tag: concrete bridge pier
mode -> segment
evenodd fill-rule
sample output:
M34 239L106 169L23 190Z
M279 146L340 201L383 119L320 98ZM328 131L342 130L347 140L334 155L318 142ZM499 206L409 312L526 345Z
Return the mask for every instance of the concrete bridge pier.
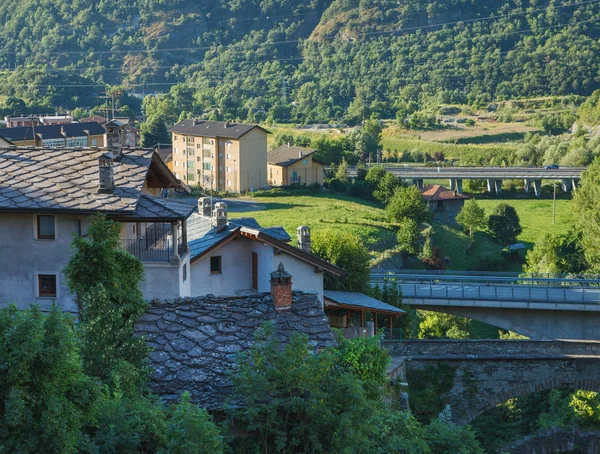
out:
M423 183L423 179L421 178L413 178L412 181L415 186L417 186L418 189L422 189L424 184Z
M538 179L534 179L536 180L533 180L533 185L536 198L541 196L541 184L542 180Z
M529 193L532 185L532 180L527 178L525 179L524 180L524 187L525 193Z
M571 188L572 192L576 192L576 188L579 183L579 180L577 179L571 179Z
M502 180L494 180L495 192L497 194L501 194L502 192Z
M487 189L490 194L494 194L495 192L495 180L489 179L486 180L487 188Z
M568 179L563 179L561 184L562 190L563 192L567 193L571 192L572 188L572 179L570 179L566 178Z
M451 178L450 180L449 178L449 186L450 190L455 190L456 188L456 179Z
M462 184L463 180L458 178L452 178L450 179L449 180L450 190L456 191L460 194L462 194Z

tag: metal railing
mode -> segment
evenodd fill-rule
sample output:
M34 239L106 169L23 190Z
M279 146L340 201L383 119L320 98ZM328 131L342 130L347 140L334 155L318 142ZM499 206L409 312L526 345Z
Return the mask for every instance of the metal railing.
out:
M377 335L382 335L382 341L402 341L402 328L392 328L391 335L389 327L380 327L377 331Z
M148 246L146 239L122 239L120 242L120 247L136 257L143 262L169 262L170 257L173 255L174 251L173 246L170 240L159 242L162 244L153 244Z
M547 303L600 303L600 289L596 290L582 287L575 288L561 287L563 288L519 285L515 286L489 285L473 285L425 284L413 284L398 284L398 288L404 298L415 298L469 300L534 302Z

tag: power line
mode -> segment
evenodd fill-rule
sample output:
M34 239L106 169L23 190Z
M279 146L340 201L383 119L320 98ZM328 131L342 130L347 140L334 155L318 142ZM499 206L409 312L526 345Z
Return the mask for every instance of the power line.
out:
M580 21L573 23L553 25L554 26L539 27L535 29L518 30L511 32L502 32L477 36L464 41L474 41L499 36L506 36L556 28L580 25L580 24L598 22L600 18L594 18ZM304 60L304 57L291 57L289 58L281 58L262 60L245 60L221 62L221 65L226 65L227 68L234 64L241 64L239 65L284 61L293 61ZM123 68L100 68L96 69L84 68L40 68L47 72L72 71L115 71L124 74L131 74ZM151 65L134 67L133 70L146 69L174 69L179 68L184 69L190 66L176 64L168 66L153 66ZM422 63L418 62L408 63L403 65L404 67L421 65ZM207 69L207 61L197 63L200 65L204 64L207 71L213 70L210 66ZM72 85L66 84L61 85L46 85L49 86L64 87ZM208 61L209 66L217 63ZM137 86L144 85L153 85L151 84L137 84ZM179 83L167 83L174 86ZM101 83L93 86L103 86ZM431 59L426 62L422 64L430 63ZM34 70L38 68L28 68ZM73 86L78 86L78 84L73 84ZM89 85L80 85L83 86L91 86ZM507 50L505 53L511 52ZM560 43L555 44L560 46ZM166 83L159 83L163 85Z
M161 52L175 52L205 50L215 50L220 46L213 45L209 46L196 46L172 48L148 49L95 50L79 51L58 51L36 52L18 53L19 57L25 57L29 55L80 55L97 54L101 55L110 54L160 53ZM465 23L471 23L489 20L496 20L509 17L521 16L543 11L547 11L550 7L546 7L523 12L504 14L506 15L489 16L482 18L469 19L461 21L455 21L417 26L392 30L366 32L355 36L368 36L386 34L393 34L419 30L426 28L442 27L448 25L455 25ZM256 47L272 45L300 43L306 41L302 39L284 40L265 43L258 43L249 47ZM598 3L600 0L586 0L579 2L554 6L552 8L559 9ZM334 39L338 36L324 36L323 39ZM223 47L227 48L234 47L239 43L234 43ZM16 55L16 52L0 52L5 54Z
M25 84L15 85L33 88L69 88L73 87L78 88L85 88L106 87L107 83L83 84ZM122 83L128 87L140 87L186 85L192 87L198 84L187 81L185 82L160 82L138 83ZM570 24L561 24L553 26L541 27L535 29L522 30L506 33L501 33L502 36L507 35L525 33L530 31L534 31L560 27L565 26L571 26L600 21L600 17L581 21ZM404 63L402 68L420 66L425 66L435 63L443 63L449 60L445 58L440 60L435 59L431 59L421 62ZM223 79L201 79L200 82L223 82ZM336 71L327 74L330 76L339 75L345 75L346 71ZM237 71L235 75L240 75L251 72L253 69L249 69L244 72ZM472 38L469 41L496 35L485 35ZM506 55L515 49L500 52L496 55ZM568 43L555 43L554 46L560 47ZM268 61L278 61L284 59L273 59ZM248 63L257 63L258 61L248 61ZM591 40L594 38L585 37ZM301 56L297 59L303 59Z

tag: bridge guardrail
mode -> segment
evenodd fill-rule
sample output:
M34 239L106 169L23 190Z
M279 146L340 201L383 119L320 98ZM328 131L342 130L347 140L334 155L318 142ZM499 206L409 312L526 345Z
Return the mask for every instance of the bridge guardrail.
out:
M600 303L600 290L590 290L582 287L578 288L572 288L564 287L560 288L552 287L524 286L501 286L497 285L489 286L481 285L461 286L445 284L406 284L398 283L398 289L404 298L456 299L471 300L484 300L526 302L555 303Z

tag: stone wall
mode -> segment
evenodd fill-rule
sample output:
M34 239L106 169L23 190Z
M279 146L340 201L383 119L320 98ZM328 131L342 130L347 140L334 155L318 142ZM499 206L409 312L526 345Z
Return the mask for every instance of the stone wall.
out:
M576 452L582 454L596 454L600 452L600 432L581 431L577 429L568 430L563 428L552 427L548 429L539 431L536 435L531 435L515 442L509 444L497 451L500 454L550 454L566 452Z
M244 297L204 297L152 302L145 315L141 317L136 325L136 333L147 335L147 343L153 350L149 355L152 372L151 389L167 401L177 400L184 391L190 392L193 401L211 410L220 409L233 390L229 374L234 369L238 353L250 348L254 344L253 334L264 322L274 323L276 337L284 344L294 332L302 332L308 336L310 345L316 349L334 345L333 336L317 294L294 293L292 309L276 311L270 294L265 293Z
M546 357L561 357L565 355L595 355L600 356L600 341L573 341L569 340L553 341L527 340L413 340L399 342L395 341L384 341L383 344L392 356L417 357L423 356L440 358L449 357L525 357L529 358Z

